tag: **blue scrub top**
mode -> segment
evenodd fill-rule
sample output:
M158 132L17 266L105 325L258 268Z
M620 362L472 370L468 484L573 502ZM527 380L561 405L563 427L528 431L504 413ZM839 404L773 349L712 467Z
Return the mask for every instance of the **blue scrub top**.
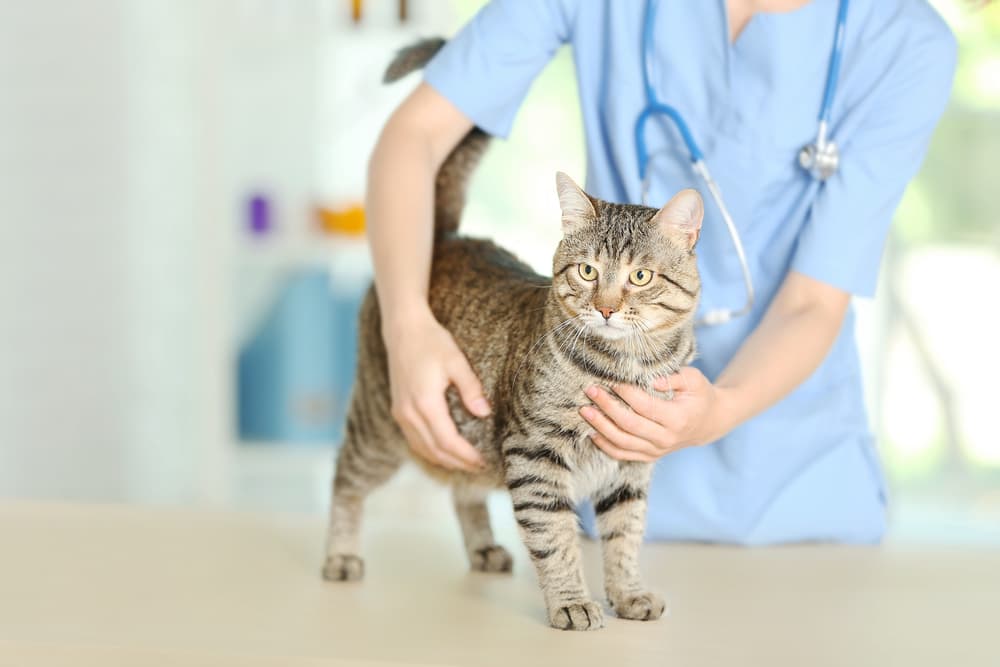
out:
M729 43L725 0L661 0L656 20L653 83L660 99L677 107L690 126L724 194L745 245L759 300L751 316L698 330L699 357L695 364L710 379L716 378L760 320L788 271L794 270L854 294L869 297L875 290L882 248L894 210L923 159L932 131L946 104L956 61L956 44L948 28L925 0L852 0L840 81L832 111L831 133L841 147L840 172L821 185L796 166L798 149L814 139L835 25L838 0L816 0L791 13L755 15L734 45ZM864 405L851 311L832 349L820 368L786 399L714 443L673 453L657 462L651 489L647 534L649 538L761 544L808 540L876 543L885 531L885 485ZM587 191L609 201L638 203L641 196L632 128L646 102L642 84L640 37L645 3L637 0L494 0L455 36L425 70L426 81L488 133L505 137L533 80L562 44L572 45L587 143ZM728 233L711 200L706 196L706 214L697 254L703 283L702 309L739 306L744 300L744 286ZM650 202L664 202L682 187L702 188L675 128L658 120L647 128L649 150L667 152L653 163Z

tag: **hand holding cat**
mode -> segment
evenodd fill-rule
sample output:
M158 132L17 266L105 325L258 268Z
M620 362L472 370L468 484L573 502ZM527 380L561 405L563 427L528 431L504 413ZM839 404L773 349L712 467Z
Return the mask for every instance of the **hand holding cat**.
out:
M724 392L712 384L700 371L693 367L684 367L677 374L656 380L653 387L658 391L673 391L672 400L653 397L641 389L628 385L617 385L612 388L621 400L600 387L590 387L586 392L595 405L581 408L580 413L597 432L592 437L593 442L608 455L619 460L650 462L679 449L711 442L725 434L727 427Z
M386 336L389 357L392 415L401 428L412 450L426 460L446 468L477 472L484 464L481 454L458 432L448 408L444 394L450 385L455 386L468 410L479 418L490 414L490 406L483 394L481 383L452 337L428 312L426 317L409 319L405 333Z

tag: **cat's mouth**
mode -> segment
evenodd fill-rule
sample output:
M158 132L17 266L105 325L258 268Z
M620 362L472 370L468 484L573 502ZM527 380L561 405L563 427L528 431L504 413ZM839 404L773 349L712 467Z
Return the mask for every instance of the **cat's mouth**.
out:
M614 340L624 338L630 335L632 327L614 315L606 319L599 315L597 316L588 318L586 323L591 332L606 339Z

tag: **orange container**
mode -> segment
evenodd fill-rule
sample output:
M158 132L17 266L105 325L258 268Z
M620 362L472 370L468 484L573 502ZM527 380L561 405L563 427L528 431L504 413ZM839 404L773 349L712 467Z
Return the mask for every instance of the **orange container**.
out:
M357 236L363 235L365 231L365 215L364 208L360 205L354 205L343 208L333 209L319 206L316 211L318 221L321 229L327 233Z

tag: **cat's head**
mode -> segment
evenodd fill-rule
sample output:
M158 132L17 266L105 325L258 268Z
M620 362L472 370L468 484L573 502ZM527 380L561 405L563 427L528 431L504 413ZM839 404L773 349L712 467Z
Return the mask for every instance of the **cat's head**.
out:
M568 317L578 317L590 331L607 339L624 339L633 334L657 334L689 322L694 315L700 289L694 249L700 231L704 210L701 196L695 190L685 190L677 194L662 209L610 203L590 197L566 175L560 172L556 178L562 214L563 237L553 260L553 292Z

